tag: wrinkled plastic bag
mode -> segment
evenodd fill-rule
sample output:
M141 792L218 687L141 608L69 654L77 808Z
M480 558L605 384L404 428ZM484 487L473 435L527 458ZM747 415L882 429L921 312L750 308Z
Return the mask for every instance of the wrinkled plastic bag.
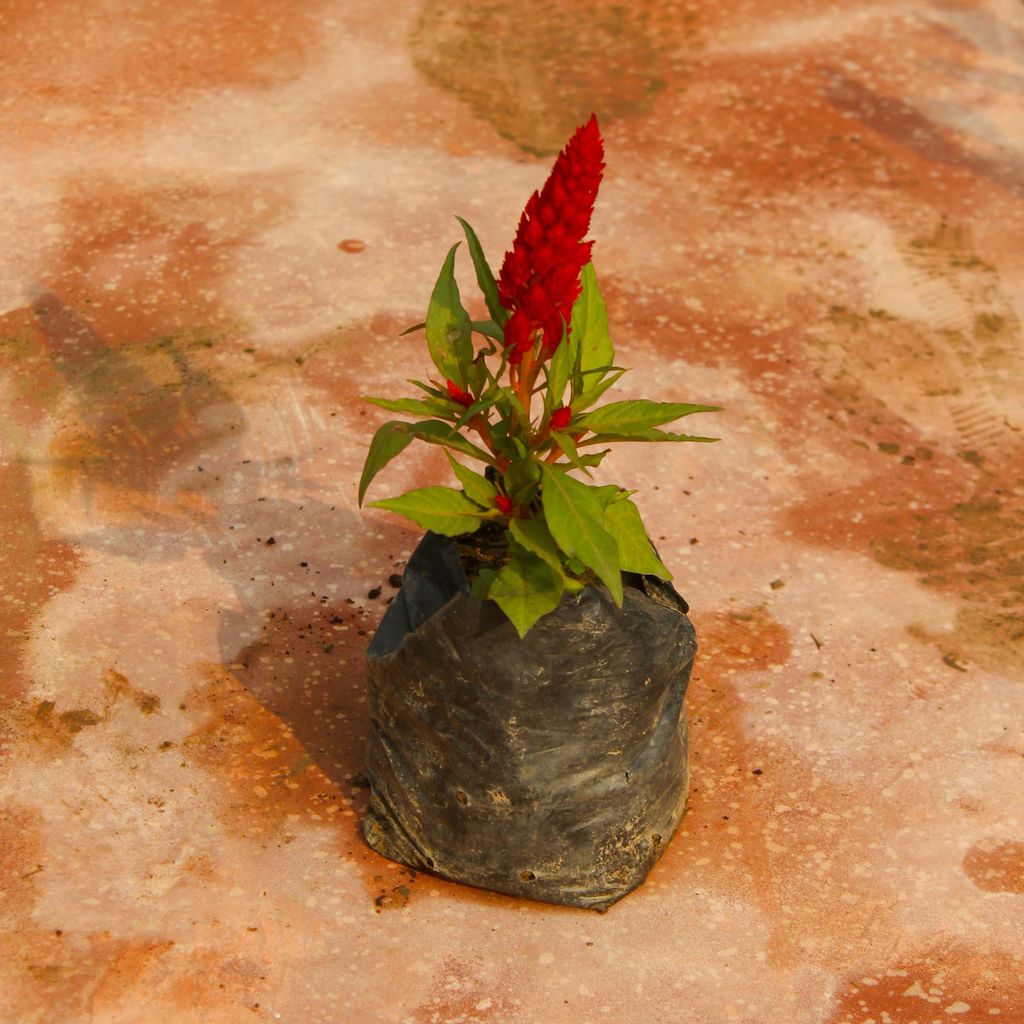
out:
M670 840L683 814L688 786L688 750L684 698L697 645L685 603L670 585L652 577L627 574L623 607L618 609L603 586L566 594L558 608L541 618L523 640L495 603L471 598L466 574L452 539L428 533L417 547L404 573L401 589L383 619L367 654L368 695L371 724L366 763L372 793L363 832L370 846L385 857L466 884L537 900L603 910L639 885Z

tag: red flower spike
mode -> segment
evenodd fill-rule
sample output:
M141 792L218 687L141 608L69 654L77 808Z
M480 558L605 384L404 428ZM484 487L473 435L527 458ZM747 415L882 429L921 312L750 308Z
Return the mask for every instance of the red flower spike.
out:
M498 509L504 514L510 516L512 515L514 508L513 504L507 496L499 494L495 499L495 503Z
M551 415L550 420L550 426L553 431L561 430L568 426L572 417L572 411L570 407L566 406L562 406L554 411Z
M448 379L446 382L448 392L451 399L467 408L474 403L474 398L472 394L459 388L452 380Z
M595 115L579 128L558 157L542 190L531 195L519 224L512 250L506 254L498 280L500 301L513 314L506 326L505 342L511 364L520 362L538 330L544 330L543 358L549 357L562 339L562 319L568 326L573 305L580 292L579 274L591 257L592 242L585 242L603 169L603 143ZM517 315L525 315L526 324L517 323L510 336L509 328Z

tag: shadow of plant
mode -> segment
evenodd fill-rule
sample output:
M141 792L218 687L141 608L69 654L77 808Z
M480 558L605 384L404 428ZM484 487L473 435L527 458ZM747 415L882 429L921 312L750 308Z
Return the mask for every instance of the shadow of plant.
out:
M380 565L368 570L376 584L360 597L337 596L338 584L351 553L350 537L362 524L353 515L312 499L300 504L270 499L253 508L224 509L221 520L234 515L245 522L244 531L221 531L222 544L210 550L207 560L213 570L232 583L240 608L222 612L219 634L221 657L234 676L270 711L284 721L317 764L336 785L361 772L368 722L363 681L366 649L390 596L397 591L386 582L401 564L382 551Z

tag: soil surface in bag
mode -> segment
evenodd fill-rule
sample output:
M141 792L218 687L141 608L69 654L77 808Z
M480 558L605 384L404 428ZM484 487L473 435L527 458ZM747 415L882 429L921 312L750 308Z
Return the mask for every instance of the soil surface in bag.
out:
M556 610L542 617L522 640L496 603L473 599L455 540L428 533L417 547L405 571L400 592L385 615L368 652L368 694L371 722L366 763L372 796L363 831L370 846L388 858L462 883L537 900L603 910L641 884L674 832L684 811L688 784L687 729L682 705L697 645L685 603L670 585L649 576L624 574L625 594L621 610L602 586L564 595Z

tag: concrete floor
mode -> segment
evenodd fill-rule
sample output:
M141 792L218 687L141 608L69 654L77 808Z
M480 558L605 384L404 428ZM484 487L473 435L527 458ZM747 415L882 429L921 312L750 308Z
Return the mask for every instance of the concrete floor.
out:
M1014 0L756 0L642 3L251 0L63 4L7 0L1 12L0 289L0 637L0 1020L6 1023L293 1021L297 1024L873 1024L1024 1022L1024 345L1024 9ZM634 488L653 535L689 601L702 646L691 694L693 792L685 823L646 885L603 916L517 901L411 874L375 856L360 839L364 650L416 534L394 516L355 507L356 482L371 428L387 415L354 400L359 393L393 393L428 369L421 340L397 335L420 317L460 213L472 221L496 264L557 146L593 108L604 119L608 169L592 231L621 362L632 367L621 394L722 404L719 445L623 447L603 476ZM449 478L441 452L410 450L381 477L377 495Z

